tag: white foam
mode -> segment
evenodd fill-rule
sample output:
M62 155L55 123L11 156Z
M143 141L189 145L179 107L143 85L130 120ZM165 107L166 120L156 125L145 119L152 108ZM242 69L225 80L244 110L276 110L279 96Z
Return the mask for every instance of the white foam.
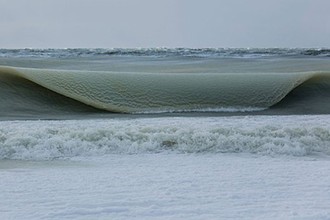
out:
M179 153L249 153L267 155L278 155L303 156L317 154L330 155L330 116L251 116L247 117L192 118L165 118L131 119L92 120L74 121L30 121L0 122L0 159L44 160L82 156L95 156L107 154L130 154L166 152Z
M330 196L329 185L330 180L329 169L329 160L320 159L279 157L275 158L227 154L200 154L196 155L178 154L139 154L137 155L112 155L101 157L78 158L74 161L0 161L1 191L0 213L1 219L27 220L26 219L41 220L48 219L57 220L116 219L156 220L181 219L206 219L210 220L229 219L329 219Z
M234 107L229 107L211 108L206 108L194 109L176 110L168 109L167 111L166 109L162 110L153 110L138 112L135 113L139 114L148 114L167 113L176 113L195 112L225 112L229 113L244 112L253 112L266 110L268 108L248 107L236 106Z

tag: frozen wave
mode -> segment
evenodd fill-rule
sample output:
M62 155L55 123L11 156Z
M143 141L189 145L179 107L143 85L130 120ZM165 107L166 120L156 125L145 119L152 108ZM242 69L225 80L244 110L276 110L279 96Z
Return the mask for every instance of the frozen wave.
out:
M38 92L26 98L23 89L29 87L29 91L40 90L40 86L56 93L63 97L63 101L66 97L101 110L124 113L149 112L170 112L203 111L210 109L237 109L238 112L245 109L265 109L278 103L297 87L301 85L306 85L307 89L302 90L300 95L313 94L319 91L319 84L325 83L323 91L317 98L322 97L325 92L324 100L328 96L330 72L315 71L311 72L269 73L195 73L160 73L130 72L95 71L61 70L6 67L0 65L0 82L11 85L1 93L10 100L19 99L15 103L24 102L26 106L40 97ZM59 100L54 100L53 104L57 104ZM313 86L308 86L313 82ZM18 80L21 84L17 85Z

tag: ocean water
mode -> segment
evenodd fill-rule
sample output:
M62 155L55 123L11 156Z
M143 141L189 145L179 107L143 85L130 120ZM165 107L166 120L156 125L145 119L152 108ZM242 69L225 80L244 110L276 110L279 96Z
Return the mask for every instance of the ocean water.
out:
M198 49L178 48L120 49L0 49L0 184L3 197L0 202L0 219L208 219L329 219L330 195L329 175L330 131L330 49L232 49L212 48Z

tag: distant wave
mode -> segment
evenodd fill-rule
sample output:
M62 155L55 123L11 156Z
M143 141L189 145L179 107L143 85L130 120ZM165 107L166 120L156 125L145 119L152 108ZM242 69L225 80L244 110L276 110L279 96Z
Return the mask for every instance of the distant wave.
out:
M174 117L168 118L126 119L55 121L0 121L0 159L41 160L49 160L79 157L101 156L108 154L134 154L157 153L192 153L197 154L204 153L208 154L221 153L245 153L272 156L330 156L330 122L328 116L273 116L243 117L176 118Z
M141 113L180 112L249 112L271 109L274 113L285 114L296 113L305 114L330 113L330 72L303 72L281 73L151 73L133 73L98 71L85 71L38 69L9 67L1 66L0 70L1 110L2 116L14 113L25 115L28 111L61 113L70 112L84 112L91 113L96 112Z
M121 48L112 48L108 49L102 48L93 49L83 48L70 48L66 49L0 49L0 57L50 57L54 58L75 57L86 57L109 56L146 56L165 57L169 56L192 57L244 57L250 58L253 57L326 57L330 57L330 49L324 48L250 48L133 48L129 49Z

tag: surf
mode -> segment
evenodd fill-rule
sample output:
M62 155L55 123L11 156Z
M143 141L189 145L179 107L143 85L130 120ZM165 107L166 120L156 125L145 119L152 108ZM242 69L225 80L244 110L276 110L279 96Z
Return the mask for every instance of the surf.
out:
M59 120L49 121L45 120L37 121L0 121L0 159L33 160L51 160L81 157L101 156L112 154L122 155L137 154L156 154L160 153L171 154L208 154L231 153L245 153L272 156L295 156L299 157L312 156L329 156L330 131L329 116L313 115L315 116L266 116L202 117L174 117L154 118L91 120Z

